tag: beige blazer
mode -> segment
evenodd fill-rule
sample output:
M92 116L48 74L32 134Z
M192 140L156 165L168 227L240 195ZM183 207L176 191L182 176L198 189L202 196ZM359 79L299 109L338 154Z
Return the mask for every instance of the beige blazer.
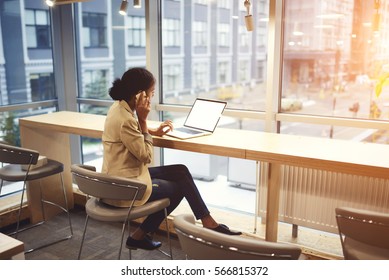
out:
M142 200L135 202L135 205L141 205L145 203L151 195L152 188L152 184L148 168L148 164L152 163L153 149L153 144L151 135L147 133L142 133L138 122L134 113L125 101L115 101L107 113L102 139L104 152L103 159L102 173L129 178L135 178L147 184L147 190ZM104 200L104 202L116 206L124 207L129 206L129 200L120 201Z

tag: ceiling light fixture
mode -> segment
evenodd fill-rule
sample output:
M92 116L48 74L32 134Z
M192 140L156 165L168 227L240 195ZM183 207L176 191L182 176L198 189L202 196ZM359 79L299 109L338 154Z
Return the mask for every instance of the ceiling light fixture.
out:
M133 3L133 7L135 8L139 8L137 9L141 8L141 0L134 0Z
M55 4L55 0L45 0L46 5L50 6L48 7L53 7Z
M245 17L245 23L247 31L253 31L254 27L252 14L251 16L250 12L250 8L251 4L249 0L245 0L244 3L244 5L246 8L247 13Z
M128 2L127 0L123 0L120 7L119 14L123 15L127 15L127 10Z

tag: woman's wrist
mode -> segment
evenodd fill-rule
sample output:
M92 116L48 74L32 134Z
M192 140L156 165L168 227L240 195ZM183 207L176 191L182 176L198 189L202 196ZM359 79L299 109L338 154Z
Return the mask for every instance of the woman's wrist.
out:
M154 136L156 135L156 129L154 129L150 128L149 130L148 128L148 133Z
M145 120L139 120L139 124L141 129L143 133L149 133L149 131L147 125L147 121Z

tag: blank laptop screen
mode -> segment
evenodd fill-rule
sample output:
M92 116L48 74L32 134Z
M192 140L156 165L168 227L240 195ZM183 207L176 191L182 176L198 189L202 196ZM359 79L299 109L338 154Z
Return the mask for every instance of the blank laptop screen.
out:
M226 105L226 102L220 101L200 99L196 99L195 103L194 103L190 112L185 122L185 126L204 130L208 131L213 132L217 124Z

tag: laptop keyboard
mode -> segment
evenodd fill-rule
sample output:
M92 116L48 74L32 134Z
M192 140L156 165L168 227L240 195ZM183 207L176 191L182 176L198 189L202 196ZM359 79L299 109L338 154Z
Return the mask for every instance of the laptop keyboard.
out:
M202 133L201 131L198 131L190 129L184 127L180 127L176 129L178 131L190 134L194 134L192 135Z

